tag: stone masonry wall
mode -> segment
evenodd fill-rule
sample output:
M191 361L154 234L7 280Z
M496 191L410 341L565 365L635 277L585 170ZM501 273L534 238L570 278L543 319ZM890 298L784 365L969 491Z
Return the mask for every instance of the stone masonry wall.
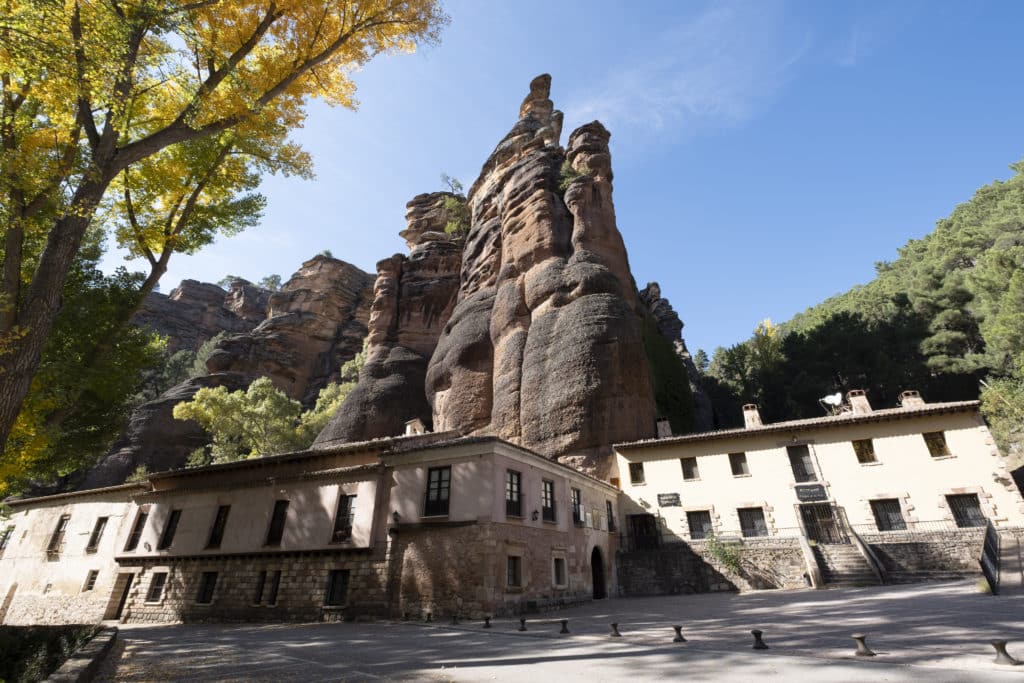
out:
M984 527L936 532L888 532L881 534L862 535L882 565L890 582L914 581L931 576L938 577L959 574L980 574L979 560L981 556L985 531Z

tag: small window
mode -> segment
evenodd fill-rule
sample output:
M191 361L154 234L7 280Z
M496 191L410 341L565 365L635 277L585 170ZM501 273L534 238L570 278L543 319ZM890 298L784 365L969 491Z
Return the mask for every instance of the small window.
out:
M522 566L522 558L518 556L507 556L507 586L511 588L517 588L522 586L522 576L521 572Z
M196 600L197 604L208 604L212 603L217 582L218 572L202 572Z
M329 572L324 603L327 606L344 606L346 602L350 571L348 570L332 570Z
M742 453L730 453L729 456L730 465L733 476L744 476L750 474L747 462L746 454L741 452Z
M629 470L631 483L635 485L645 484L644 462L637 462L635 463L629 463Z
M274 507L265 544L267 546L279 546L282 540L286 521L289 504L289 500L276 500Z
M270 583L266 598L266 604L269 606L273 606L277 604L279 590L282 574L282 570L274 570L270 576Z
M571 488L571 503L573 523L578 526L584 525L581 493L579 488Z
M506 516L517 517L522 517L522 505L521 492L522 476L520 472L511 470L507 470L505 484L506 510Z
M788 446L787 449L792 471L796 482L801 483L813 482L817 481L817 477L809 450L808 446L804 445Z
M449 504L451 477L451 466L431 468L428 471L428 482L424 512L424 516L438 516L449 515Z
M554 558L553 563L553 575L554 585L558 587L566 585L566 560L563 558Z
M542 517L544 521L552 522L556 522L556 510L554 502L554 482L550 480L542 480Z
M958 527L983 527L987 525L987 520L982 511L977 494L961 494L959 495L947 495L946 499Z
M950 452L943 432L935 432L922 434L930 454L933 457L949 456Z
M267 571L261 571L258 575L254 593L253 604L258 605L262 603L267 576Z
M356 495L351 495L341 494L339 498L332 538L333 543L347 542L351 541L354 515L354 506Z
M90 570L87 575L87 577L82 589L83 592L92 591L94 588L97 581L98 575L98 570Z
M857 459L860 464L867 464L877 462L877 457L873 445L872 439L865 439L863 440L855 440L852 443Z
M96 522L92 531L86 547L86 553L95 553L97 550L103 533L108 522L108 517L99 517Z
M879 531L883 531L906 530L907 526L903 516L901 507L898 499L880 499L870 501L871 508Z
M692 511L686 513L689 530L691 539L705 539L713 532L712 521L710 511L706 510Z
M124 548L125 552L134 551L137 547L148 518L148 508L141 508L138 513L134 524L128 539Z
M759 537L768 535L768 531L764 514L763 509L759 507L755 508L744 508L738 509L738 513L741 527L743 537Z
M613 505L612 501L606 499L606 511L608 522L608 532L616 532L616 525L614 512Z
M180 509L172 509L157 547L158 550L165 550L171 547L182 512Z
M157 572L152 576L145 600L147 602L159 602L162 597L167 578L167 572ZM209 599L205 600L199 599L198 602L209 602ZM211 588L211 597L212 595L212 586ZM213 574L215 579L216 574Z
M222 542L231 505L221 505L218 508L211 530L206 548L210 549L219 548Z
M53 554L59 553L62 549L64 539L67 527L70 519L70 515L65 514L60 517L52 535L47 548L47 552Z
M680 460L684 480L696 480L700 479L698 465L696 457L685 457Z
M2 531L0 531L0 556L8 546L9 541L13 534L14 528L13 526L9 526Z

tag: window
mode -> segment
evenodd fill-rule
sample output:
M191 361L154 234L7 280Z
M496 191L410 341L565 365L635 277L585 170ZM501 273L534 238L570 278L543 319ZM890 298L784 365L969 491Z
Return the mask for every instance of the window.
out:
M221 505L218 508L211 530L207 545L207 549L219 548L222 542L231 505Z
M270 577L270 584L267 596L266 605L273 606L277 604L278 595L282 573L281 570L275 570Z
M636 485L645 484L644 462L639 462L637 463L629 463L629 469L630 479L632 484Z
M451 477L451 466L431 468L428 471L428 483L426 501L424 511L424 516L434 516L447 515L449 511L449 501Z
M686 513L689 530L691 539L704 539L713 533L713 529L710 511L705 510L699 511L691 511Z
M0 532L0 556L2 554L8 545L10 539L13 534L14 527L8 527Z
M85 549L87 553L95 553L97 550L103 533L108 522L108 517L99 517L95 524Z
M616 527L614 511L612 502L608 499L606 502L606 511L608 522L608 532L616 532Z
M768 531L762 507L755 508L744 508L738 509L738 513L741 527L743 537L751 537L768 536Z
M521 487L522 479L521 473L511 470L506 470L505 490L506 504L506 516L521 517L522 513Z
M152 577L146 597L144 602L159 602L162 597L167 578L167 572L155 572ZM196 600L200 602L210 602L209 598L205 600ZM212 586L210 592L212 597ZM214 578L217 576L214 573Z
M730 465L733 476L744 476L750 474L745 453L730 453L729 456Z
M354 503L357 496L353 495L340 494L339 498L334 527L332 538L332 542L335 543L351 541L354 513Z
M898 499L880 499L870 501L871 508L879 531L884 531L905 530L907 527L903 516L901 507Z
M542 480L542 520L550 522L556 522L556 510L554 504L554 482L550 480Z
M197 604L208 604L212 603L216 586L218 576L217 572L202 572L196 600ZM154 579L157 577L154 574Z
M148 508L140 508L128 539L125 546L124 551L134 551L137 547L148 518Z
M66 530L70 519L70 515L64 513L60 518L56 527L52 535L47 548L47 553L55 554L61 551Z
M699 471L696 457L686 457L680 459L684 481L685 480L696 480L700 479Z
M166 550L172 545L174 537L182 512L180 509L172 509L157 547L158 550Z
M572 518L575 525L579 526L584 525L582 508L581 491L577 488L571 488L571 498Z
M788 446L787 450L794 477L797 483L816 482L817 478L808 446L804 445Z
M86 580L82 588L82 592L92 591L94 588L97 581L98 575L98 570L90 570L87 575Z
M507 556L507 587L512 588L518 588L522 586L522 576L521 572L522 558L518 556Z
M860 464L867 464L877 462L877 457L871 439L853 441L852 443L857 459Z
M980 507L978 496L975 494L961 494L959 495L947 495L946 499L955 521L958 527L982 527L987 525L987 520Z
M557 587L566 585L566 560L563 558L554 558L553 563L553 577L554 585Z
M344 606L346 602L350 570L332 570L329 572L324 602L325 606Z
M258 576L253 600L253 604L257 605L261 604L267 577L267 571L261 571Z
M281 570L273 571L261 571L258 576L253 602L257 605L264 604L264 597L266 606L272 606L276 605L281 576Z
M944 432L931 432L922 434L931 456L936 457L949 456L950 452L945 439Z
M277 500L275 503L269 527L265 544L267 546L279 546L281 543L285 526L289 504L289 500Z

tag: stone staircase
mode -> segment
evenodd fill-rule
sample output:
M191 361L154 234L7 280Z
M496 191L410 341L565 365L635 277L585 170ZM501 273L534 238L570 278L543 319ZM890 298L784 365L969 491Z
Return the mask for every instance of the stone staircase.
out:
M854 544L815 544L813 548L814 555L822 572L822 576L827 587L846 587L879 585L879 581L871 566Z
M1024 549L1018 536L1014 534L1001 534L1000 541L999 591L1003 595L1024 593Z

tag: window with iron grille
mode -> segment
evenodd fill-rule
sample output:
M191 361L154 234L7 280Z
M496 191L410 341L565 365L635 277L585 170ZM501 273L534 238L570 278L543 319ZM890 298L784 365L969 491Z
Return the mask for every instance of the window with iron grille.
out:
M221 505L218 508L210 533L206 548L210 549L215 548L219 548L222 542L226 527L226 524L231 506L229 505Z
M148 591L145 600L147 602L160 602L168 575L167 572L157 572L152 575ZM204 601L209 603L209 600Z
M556 510L554 502L554 482L550 480L542 480L542 517L544 521L552 522L556 521Z
M730 453L729 456L730 465L733 476L742 476L750 474L747 462L746 454L741 452L742 453Z
M520 472L511 470L507 470L505 483L506 511L506 516L522 517L522 505L521 492L522 476Z
M768 530L763 510L761 507L755 508L744 508L738 509L738 514L743 537L756 537L768 535Z
M97 550L103 533L108 522L108 517L99 517L96 522L92 531L85 550L88 553L95 553Z
M865 439L863 440L855 440L852 443L857 459L860 464L867 464L877 462L877 457L873 445L872 439Z
M608 532L616 532L616 524L613 506L612 501L606 499L606 511L608 522Z
M282 570L274 570L270 576L270 584L267 596L266 605L273 606L277 604L279 590L282 574Z
M572 516L574 524L579 526L584 524L583 515L581 493L580 489L576 488L571 488L571 502Z
M644 462L638 462L636 463L629 463L629 471L631 483L635 485L644 484L645 482Z
M517 556L507 556L507 586L511 588L520 587L522 586L521 562L521 557Z
M181 515L182 511L178 508L171 511L157 547L158 550L164 550L169 548L172 544Z
M709 510L701 510L699 511L690 511L686 513L689 530L691 539L705 539L713 530L711 515Z
M217 572L202 572L196 600L197 604L210 604L213 600L215 590L218 576Z
M14 527L10 526L1 531L0 532L0 557L7 547L10 539L13 535Z
M434 516L447 515L449 511L449 502L451 478L451 466L431 468L428 471L428 482L424 512L424 516Z
M332 538L332 542L337 543L350 541L352 537L352 533L354 513L354 502L357 496L353 495L340 494L339 498Z
M563 558L554 558L553 563L553 581L555 586L557 587L566 585L566 560Z
M350 570L331 570L329 573L325 595L324 606L344 606L347 599L347 593L349 582Z
M278 546L282 543L283 534L286 522L289 504L289 500L276 500L274 507L265 544L267 546Z
M808 446L804 445L788 446L787 451L796 483L816 482L817 478Z
M922 436L932 457L941 457L951 455L943 432L924 433Z
M697 460L697 457L686 457L680 459L683 476L684 480L697 480L700 478Z
M127 540L124 551L134 551L137 547L148 518L148 508L140 508L136 518L135 522Z
M264 590L266 583L267 575L267 571L261 571L258 575L253 600L253 604L258 605L262 603Z
M981 509L977 494L960 494L958 495L947 495L946 499L955 521L958 527L981 527L986 526L987 520Z
M70 515L66 514L61 516L48 544L47 552L54 554L61 551L66 530L70 519Z
M87 577L82 589L83 592L92 591L94 588L97 581L98 575L98 570L90 570L87 575Z
M903 515L901 506L898 499L879 499L870 501L871 508L879 531L907 530L907 526Z

